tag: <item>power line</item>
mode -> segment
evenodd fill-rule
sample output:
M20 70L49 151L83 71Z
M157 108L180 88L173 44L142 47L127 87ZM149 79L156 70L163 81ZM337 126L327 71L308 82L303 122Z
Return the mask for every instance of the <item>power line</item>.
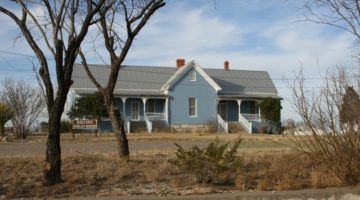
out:
M4 54L14 55L26 57L37 58L35 55L25 54L14 52L7 51L1 50L0 49L0 53L6 53ZM50 58L45 58L48 60L55 61L54 59Z
M242 77L242 78L223 76L217 76L215 77L207 76L213 79L214 78L223 78L227 79L244 80L269 80L271 79L272 81L277 80L285 81L286 80L295 80L297 79L271 78L270 79L251 77L252 78ZM163 74L172 75L176 72L157 72L146 70L132 69L122 68L119 70L128 71L132 71L150 73ZM132 82L150 84L154 84L158 85L159 84L163 85L167 81L163 82L160 82L131 80L124 80L118 79L118 81L125 82ZM27 73L34 73L34 70L17 69L13 67L12 68L14 69L0 69L0 70L11 71ZM1 53L3 53L21 56L31 57L35 57L36 56L24 54L0 50ZM75 78L90 79L86 76L78 76L74 75L71 77ZM194 85L192 84L182 84L180 85L199 86L207 86L209 85L199 84ZM316 79L314 80L320 79L324 79L326 78L316 77L311 77L309 78L304 78L307 79ZM275 88L273 87L268 87L270 86L262 87L255 86L251 88ZM97 80L109 80L106 78L97 78ZM320 87L306 87L309 88L322 88ZM275 87L278 88L289 88L287 87ZM56 74L49 74L52 76L56 76ZM241 85L239 87L235 87L233 88L237 88L241 87ZM250 70L243 70L246 71L252 71ZM37 78L33 78L31 79L35 79ZM212 70L214 69L209 69Z
M238 77L218 76L209 76L211 75L205 77L214 78L220 78L238 80L270 80L266 78L247 77L243 77L239 78ZM161 74L172 75L176 72L171 73L169 72L156 72L147 70L131 69L125 68L121 68L120 71L126 71L141 72L155 74ZM20 68L14 69L3 69L5 68L1 69L0 70L9 71L22 72L26 73L33 73L34 71L35 70L18 69ZM269 78L273 81L280 81L293 80L297 80L293 78L292 79L286 78L285 78ZM306 80L323 80L327 78L319 77L309 77L307 78L303 78ZM51 75L55 76L57 74L53 74L53 73L49 75ZM1 67L8 67L6 66L0 66ZM249 70L243 70L246 71L251 71ZM353 77L357 77L359 76L355 76ZM209 69L212 70L214 69ZM185 75L188 76L190 75Z
M163 74L172 75L176 72L175 71L171 72L161 72L157 71L157 72L146 70L132 69L128 69L120 68L120 70L124 71L128 71L143 72L148 73ZM224 76L216 76L215 78L220 78L233 79L237 80L238 79L242 80L246 79L255 80L268 80L263 78L249 77L241 77L243 78ZM0 50L0 53L4 53L9 54L21 56L32 57L37 57L35 56L26 54L22 54L14 52L4 51L5 50ZM280 81L289 80L296 80L294 79L276 78L271 78L271 80L282 80ZM313 80L322 79L326 79L322 77L310 77L305 79L308 79L306 80L315 79ZM252 71L250 70L236 70L239 71ZM216 69L212 69L204 69L207 70L218 70ZM209 78L214 78L214 77L209 76L205 76ZM53 59L47 58L47 59L51 60L55 60ZM94 69L96 66L93 65ZM108 66L106 65L100 65L103 66ZM128 65L123 65L126 66L130 66ZM219 70L221 70L221 69L217 69Z

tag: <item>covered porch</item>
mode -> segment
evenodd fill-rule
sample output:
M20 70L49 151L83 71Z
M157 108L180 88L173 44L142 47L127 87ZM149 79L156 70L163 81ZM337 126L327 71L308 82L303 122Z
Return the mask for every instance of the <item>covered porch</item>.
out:
M228 132L228 122L239 122L245 129L248 133L253 133L253 124L261 122L261 111L257 104L262 101L258 99L225 99L219 98L217 107L218 111L218 123L222 131Z
M126 123L126 131L129 133L131 129L130 128L132 122L145 122L147 131L150 133L152 132L152 125L154 121L162 121L168 125L168 97L139 97L127 96L125 97L117 97L116 100L119 110L121 117Z

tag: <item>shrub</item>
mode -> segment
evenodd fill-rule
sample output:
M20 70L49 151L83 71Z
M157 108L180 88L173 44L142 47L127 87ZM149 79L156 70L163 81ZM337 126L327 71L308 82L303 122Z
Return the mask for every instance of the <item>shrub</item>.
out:
M335 71L327 73L324 80L324 85L316 92L310 92L304 88L305 80L301 71L296 75L296 79L291 87L293 94L293 100L294 108L301 117L303 121L303 126L308 133L300 137L295 136L291 137L292 147L301 152L308 154L314 159L321 161L343 184L348 186L360 184L360 133L359 129L360 125L360 96L356 91L360 88L354 88L350 86L357 86L360 79L352 79L352 72L342 67L338 67Z
M71 121L62 120L60 126L61 126L60 131L62 133L64 133L71 132L72 128L72 124Z
M199 183L208 183L212 182L216 179L218 180L223 173L227 172L236 171L241 165L241 157L236 156L237 150L242 140L241 138L236 140L231 148L228 148L230 143L229 142L221 144L218 139L210 143L207 147L201 148L195 146L187 150L183 149L179 144L174 144L178 147L176 155L177 159L173 163L181 170L194 175Z

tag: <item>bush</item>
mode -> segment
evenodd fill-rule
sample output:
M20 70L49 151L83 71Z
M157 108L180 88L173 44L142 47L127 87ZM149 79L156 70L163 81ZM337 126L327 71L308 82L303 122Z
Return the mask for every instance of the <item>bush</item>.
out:
M179 144L174 144L178 147L176 155L177 159L173 163L181 170L194 175L199 183L210 183L216 180L219 180L220 176L228 172L237 171L241 164L242 159L240 157L236 156L237 150L242 140L241 138L236 140L231 148L228 148L230 143L228 142L221 145L218 139L217 139L206 147L201 149L199 147L195 146L187 150L183 149Z
M64 133L71 132L72 128L72 124L71 121L63 120L62 119L60 126L61 126L60 131L62 133Z

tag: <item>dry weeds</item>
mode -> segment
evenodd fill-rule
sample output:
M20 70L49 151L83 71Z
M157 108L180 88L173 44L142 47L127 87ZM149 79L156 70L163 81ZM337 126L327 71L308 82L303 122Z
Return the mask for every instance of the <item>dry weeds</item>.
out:
M319 188L341 186L339 180L334 176L319 162L302 154L281 154L244 154L244 165L237 174L225 174L224 179L232 179L232 181L221 184L196 184L194 177L177 170L169 161L169 156L157 155L145 158L136 158L127 163L117 160L115 155L86 155L67 157L63 158L62 170L64 183L49 187L42 185L42 170L43 158L37 157L14 157L0 158L0 198L43 197L65 197L97 195L101 196L116 195L139 195L143 194L162 195L182 195L198 193L205 193L240 190L292 190L308 188Z

